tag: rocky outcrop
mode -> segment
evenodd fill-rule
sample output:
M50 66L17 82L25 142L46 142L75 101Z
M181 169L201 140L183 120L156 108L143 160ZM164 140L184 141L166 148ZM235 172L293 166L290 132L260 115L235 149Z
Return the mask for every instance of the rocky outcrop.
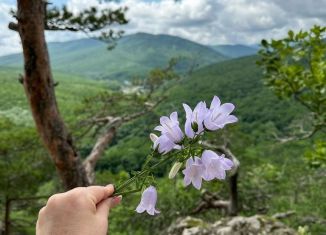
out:
M254 215L256 216L248 217L238 216L229 218L225 218L218 221L214 223L207 223L200 219L194 218L192 217L180 218L167 229L164 234L171 235L295 235L298 233L296 231L288 227L282 223L272 218L266 216L258 215Z

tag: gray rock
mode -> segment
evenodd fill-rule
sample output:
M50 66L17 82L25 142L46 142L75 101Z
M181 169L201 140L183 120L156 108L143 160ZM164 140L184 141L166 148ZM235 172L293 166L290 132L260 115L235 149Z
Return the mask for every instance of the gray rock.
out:
M180 218L168 228L164 234L171 235L295 235L298 233L296 231L288 227L282 223L272 218L266 216L258 215L254 215L256 216L248 217L239 216L228 218L224 218L218 221L213 224L207 223L200 219L191 217Z
M209 234L207 229L210 225L204 222L203 220L195 218L189 216L187 217L178 219L172 224L170 226L164 234L173 235L204 235Z

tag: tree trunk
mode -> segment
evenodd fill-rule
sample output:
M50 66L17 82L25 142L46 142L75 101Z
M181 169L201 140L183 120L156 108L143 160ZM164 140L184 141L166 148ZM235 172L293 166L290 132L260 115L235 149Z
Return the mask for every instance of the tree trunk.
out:
M231 176L229 180L230 192L230 198L229 211L229 215L232 216L236 216L238 212L238 191L237 186L238 176L238 172L235 173L235 174Z
M10 219L10 214L11 204L11 200L7 197L6 196L5 203L5 209L4 226L4 235L9 235L10 233L10 226L11 228Z
M89 183L83 166L76 150L73 144L72 138L60 116L56 100L48 53L44 34L45 2L38 0L18 0L18 9L17 16L18 22L17 29L19 33L23 48L25 77L24 75L23 83L37 129L45 146L50 154L54 162L59 175L66 190L79 186L87 186Z

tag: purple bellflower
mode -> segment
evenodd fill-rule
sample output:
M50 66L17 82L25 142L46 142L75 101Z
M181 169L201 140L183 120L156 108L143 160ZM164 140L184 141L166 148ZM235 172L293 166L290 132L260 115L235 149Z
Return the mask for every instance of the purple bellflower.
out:
M203 175L202 175L204 180L208 181L212 180L216 178L221 180L226 178L226 170L230 170L234 165L232 161L227 158L225 158L223 153L221 156L218 155L214 152L210 150L205 150L202 155L202 162L205 167L205 169Z
M196 156L194 161L192 157L191 157L187 160L186 164L186 168L182 171L185 176L184 179L184 185L187 186L191 183L192 183L195 188L199 190L201 188L202 180L202 176L204 172L205 168L203 164L201 159L197 157Z
M178 116L177 112L173 112L172 114L171 112L170 118L165 116L162 116L160 119L160 124L162 125L155 127L154 131L155 130L160 131L162 135L164 135L170 139L170 140L176 144L180 143L185 135L183 133L179 126Z
M137 214L138 213L142 213L145 211L150 215L154 215L158 213L160 213L155 207L157 200L157 192L155 187L153 186L148 186L150 187L146 188L142 194L141 200L139 204L136 209Z
M180 143L183 139L184 135L179 125L178 116L177 112L173 112L172 114L171 112L170 118L165 116L161 117L160 120L160 125L156 127L155 126L155 130L162 132L160 138L153 134L150 135L151 139L154 143L153 148L155 149L157 148L159 153L161 153L165 154L169 152L173 149L181 149L181 146L177 144Z
M165 154L169 152L173 149L181 149L181 146L176 144L172 141L165 135L162 135L159 137L156 135L152 133L151 132L150 137L153 142L153 149L157 149L159 153Z
M203 122L207 114L208 109L206 107L206 103L201 101L196 106L193 111L191 109L187 104L183 104L186 113L185 132L186 136L190 138L194 138L196 134L200 134L203 133L204 129Z
M210 108L205 117L204 122L205 128L211 131L214 131L222 128L227 124L233 123L238 121L238 120L234 115L230 115L230 113L234 110L235 106L234 105L230 103L226 103L221 105L221 103L220 99L216 96L214 96L213 100L212 100Z

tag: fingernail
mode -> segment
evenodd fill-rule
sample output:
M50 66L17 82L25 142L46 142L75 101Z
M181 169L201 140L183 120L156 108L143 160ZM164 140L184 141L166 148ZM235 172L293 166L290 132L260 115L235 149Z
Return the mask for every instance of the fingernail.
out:
M120 195L113 198L115 204L119 204L120 203L122 199L122 195Z
M118 196L110 198L111 199L110 204L110 208L113 208L120 204L121 200L122 200L122 196Z
M109 184L105 186L108 187L112 187L114 191L115 189L115 188L114 184Z

